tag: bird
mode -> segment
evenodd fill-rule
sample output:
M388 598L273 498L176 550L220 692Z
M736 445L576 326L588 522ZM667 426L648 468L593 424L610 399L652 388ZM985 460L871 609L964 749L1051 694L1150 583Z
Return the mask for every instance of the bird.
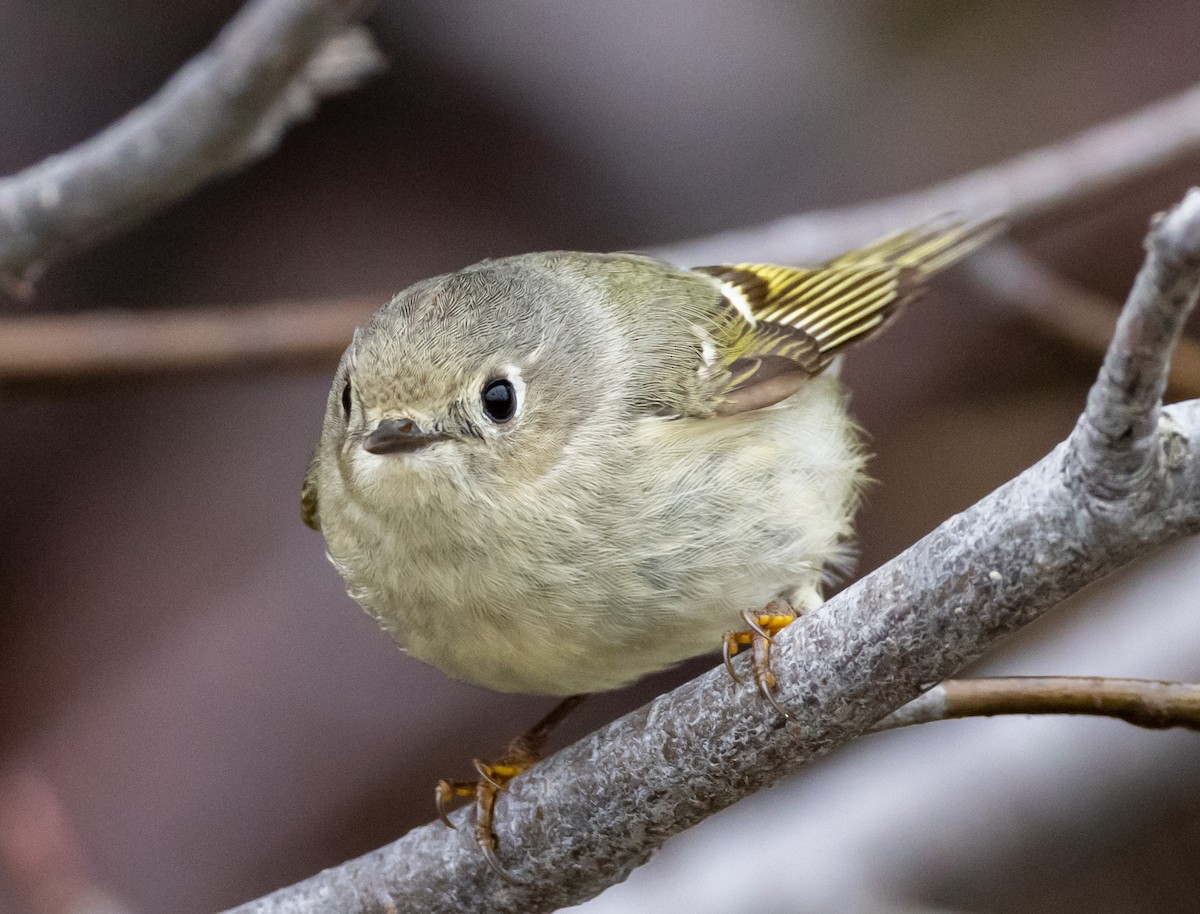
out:
M683 268L641 254L552 251L492 259L414 284L388 301L355 332L333 378L319 439L302 487L302 519L325 536L327 553L350 594L406 652L458 679L500 691L563 696L565 701L492 763L475 762L479 780L438 782L439 814L454 797L476 797L475 839L491 866L504 878L492 826L496 792L538 758L549 731L587 694L615 688L719 647L732 674L731 656L751 646L754 684L774 703L770 648L775 632L821 604L824 586L852 560L853 520L867 480L867 455L836 370L843 351L874 336L927 288L931 279L993 237L996 223L940 217L816 265L803 267L750 263Z

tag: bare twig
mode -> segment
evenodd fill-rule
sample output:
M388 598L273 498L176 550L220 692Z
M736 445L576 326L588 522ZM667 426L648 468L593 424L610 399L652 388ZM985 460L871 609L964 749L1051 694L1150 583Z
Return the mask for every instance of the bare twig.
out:
M285 366L316 367L334 364L356 328L389 296L380 295L320 300L277 301L240 307L214 306L143 313L113 310L64 315L21 315L0 319L0 382L74 382L93 378L235 370L253 371ZM1023 314L1082 353L1104 355L1121 309L1116 304L1058 275L1014 245L995 243L970 257L967 267L989 295ZM1168 378L1169 391L1177 398L1200 397L1200 344L1184 336L1178 343Z
M154 97L94 137L72 149L0 181L0 285L18 291L28 286L49 262L80 249L189 194L203 183L248 164L273 150L288 127L311 114L320 97L347 89L381 68L381 59L364 30L345 31L347 24L367 9L371 0L253 0L227 25L210 47L185 65Z
M972 257L966 267L989 295L1029 317L1039 325L1082 352L1102 355L1106 350L1121 311L1116 304L1060 276L1014 245L1008 244L993 244ZM1172 360L1168 381L1169 389L1179 398L1200 397L1200 344L1186 337L1180 339Z
M1159 409L1170 349L1200 287L1200 191L1194 191L1151 232L1146 263L1131 294L1085 416L1069 439L1046 458L778 635L779 700L793 718L787 725L749 688L735 684L718 668L569 747L515 780L499 805L499 852L506 868L524 882L511 887L494 878L465 835L436 826L418 828L391 845L238 909L242 912L523 911L545 911L580 902L621 879L667 838L849 741L1069 595L1146 551L1200 530L1200 400Z
M104 311L74 315L34 315L15 317L0 322L0 381L72 381L96 377L117 377L134 374L230 370L281 365L333 366L355 328L379 306L379 300L349 298L329 301L279 302L238 309L175 310L144 314Z
M1090 715L1112 717L1138 726L1156 729L1179 727L1200 731L1200 685L1150 680L1092 677L1005 677L985 679L954 679L940 684L881 720L871 728L875 732L935 721L978 716L1009 715Z

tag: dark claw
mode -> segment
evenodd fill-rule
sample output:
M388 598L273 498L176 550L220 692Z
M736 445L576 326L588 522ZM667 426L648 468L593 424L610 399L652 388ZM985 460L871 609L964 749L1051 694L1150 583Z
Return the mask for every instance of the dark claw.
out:
M774 641L759 630L758 635L753 641L753 661L752 666L755 682L760 696L787 721L794 721L793 717L783 708L774 692L776 680L771 663L771 651ZM756 621L748 611L746 617L748 622Z
M480 759L474 759L472 763L474 767L481 779L489 784L498 791L506 790L506 786L498 782L492 777L485 764Z
M733 654L732 647L734 643L734 632L726 632L723 641L723 655L724 665L729 675L734 682L741 685L743 681L736 671L732 662Z
M478 759L472 761L479 778L477 782L439 780L435 795L439 819L450 828L456 828L448 818L447 807L451 799L473 792L475 817L474 839L489 867L497 876L510 885L523 885L521 881L510 875L501 864L495 850L493 823L495 801L498 793L507 789L507 781L526 769L540 758L540 752L549 734L564 719L585 699L587 695L574 695L563 700L525 734L510 743L506 753L500 761L490 765Z
M795 723L795 718L781 705L773 690L764 677L757 680L758 690L761 696L785 719Z
M436 788L435 795L436 805L438 816L442 823L452 830L456 830L456 827L449 818L447 808L447 800L452 791L449 783L443 780L439 782Z
M758 620L757 615L752 611L747 609L743 611L742 615L748 626L751 630L765 639L770 643L774 644L774 639L761 625Z
M500 878L509 885L518 886L524 884L506 870L500 862L491 841L480 838L477 843L490 869Z

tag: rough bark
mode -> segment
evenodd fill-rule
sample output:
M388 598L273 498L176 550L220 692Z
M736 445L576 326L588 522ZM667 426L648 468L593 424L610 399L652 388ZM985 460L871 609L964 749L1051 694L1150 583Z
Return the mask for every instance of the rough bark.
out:
M241 914L331 912L547 911L583 901L623 878L671 836L845 744L1074 592L1153 548L1200 530L1200 400L1160 409L1171 350L1200 288L1200 191L1194 191L1149 234L1147 259L1125 307L1110 352L1074 433L1047 457L778 635L779 699L794 719L786 723L747 686L735 684L717 668L574 744L517 779L498 805L500 859L523 884L508 886L492 874L471 842L467 810L457 813L457 832L435 823L414 830L392 844L235 910Z
M256 0L245 7L219 34L211 46L180 69L154 97L86 142L0 181L0 285L20 293L51 261L78 250L182 198L210 179L237 169L272 152L290 125L311 115L321 97L350 88L381 67L381 59L364 30L345 31L348 24L371 5L371 0Z

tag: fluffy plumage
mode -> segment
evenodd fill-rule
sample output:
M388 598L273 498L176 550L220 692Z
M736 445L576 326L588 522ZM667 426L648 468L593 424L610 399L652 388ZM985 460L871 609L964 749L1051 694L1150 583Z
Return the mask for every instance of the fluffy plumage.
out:
M741 626L740 613L782 596L802 610L818 604L822 576L845 556L865 461L836 379L823 371L842 348L874 331L936 271L966 253L983 237L978 227L951 226L905 233L819 268L805 270L758 265L682 270L637 255L535 254L484 263L418 284L395 297L357 333L339 368L302 498L306 522L322 531L349 592L410 653L457 677L495 689L563 695L611 688L718 646L724 631ZM434 443L403 453L373 453L364 445L380 421L404 419ZM506 421L492 420L481 405L480 391L498 378L513 385L516 414Z

